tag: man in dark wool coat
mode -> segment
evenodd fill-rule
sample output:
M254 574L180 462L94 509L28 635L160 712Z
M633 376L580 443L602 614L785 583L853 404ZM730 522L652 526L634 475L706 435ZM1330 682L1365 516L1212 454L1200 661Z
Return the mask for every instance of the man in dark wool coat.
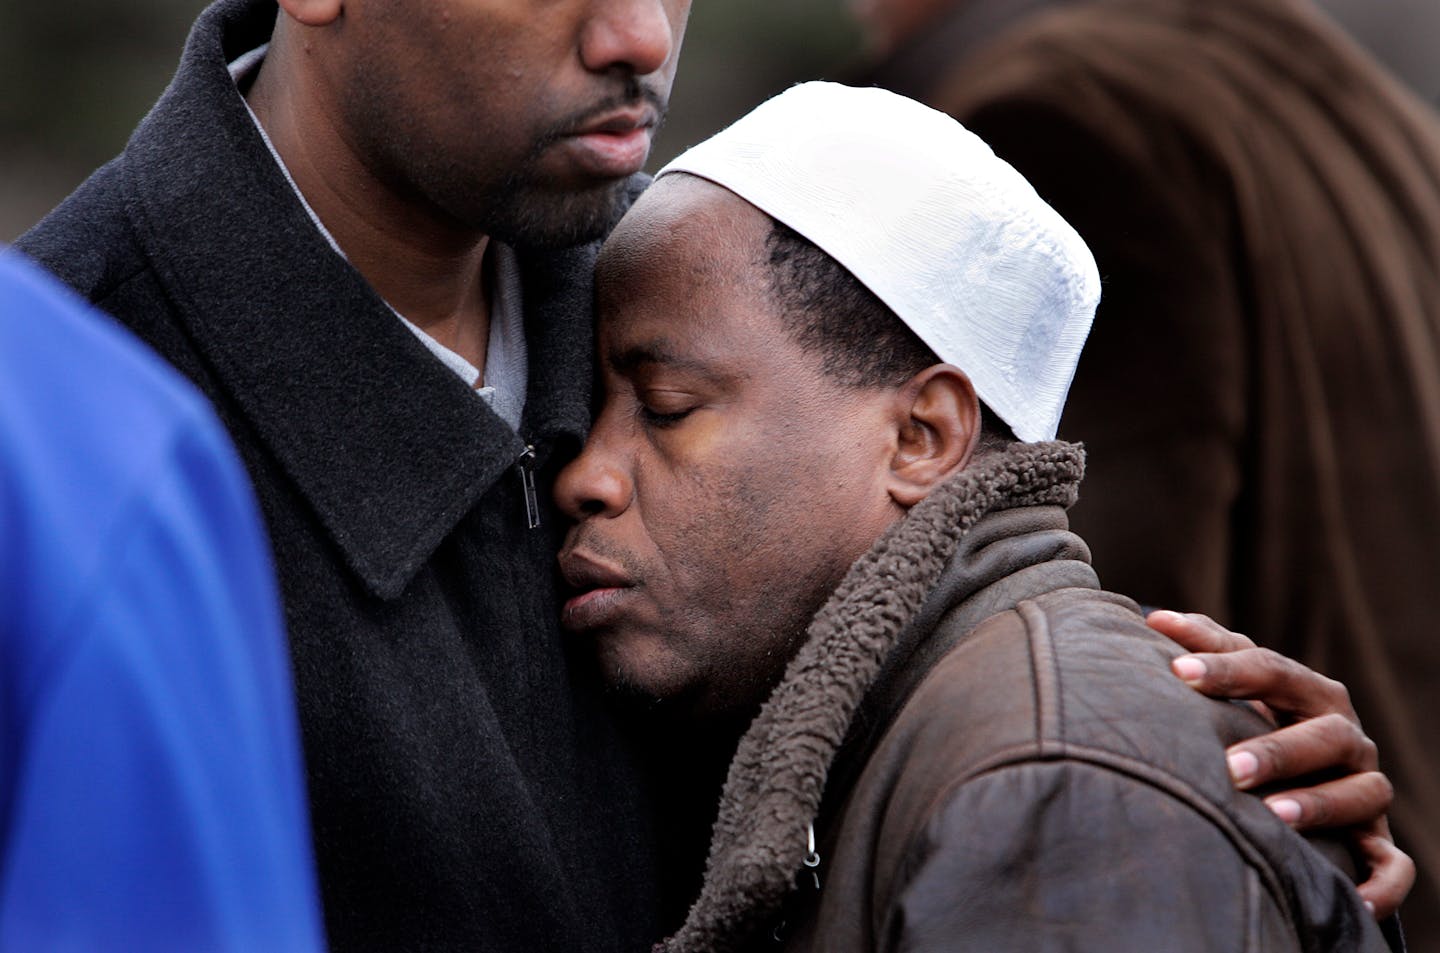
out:
M205 10L189 38L177 77L118 159L99 171L18 245L132 328L211 397L240 448L261 499L278 565L291 642L326 926L335 949L640 950L656 936L654 850L635 772L593 678L569 656L559 631L553 576L558 522L543 488L589 424L591 245L625 203L667 98L689 1L396 3L389 0L284 0L226 0Z
M948 112L987 141L1078 229L1096 255L1106 290L1080 366L1060 434L1086 443L1092 464L1074 519L1107 583L1152 605L1181 606L1211 614L1267 645L1345 679L1396 783L1395 836L1417 859L1421 877L1406 920L1440 952L1440 756L1433 736L1440 714L1436 540L1440 537L1440 119L1305 0L861 0L855 5L886 55L867 79Z
M752 717L729 767L701 894L664 952L803 951L1153 951L1238 953L1385 951L1387 942L1346 875L1254 797L1235 790L1219 761L1223 742L1265 730L1254 710L1189 693L1169 671L1178 648L1148 627L1131 599L1101 589L1084 543L1066 524L1085 464L1080 446L1052 439L1100 291L1099 274L1085 243L1014 170L947 115L885 91L814 82L792 88L669 164L611 235L598 261L598 353L606 395L585 448L557 479L557 498L575 522L559 561L573 589L564 622L593 643L606 677L667 707L669 718Z
M452 3L328 0L221 0L198 18L173 83L123 151L19 242L22 248L145 339L214 401L255 482L277 559L291 643L326 927L335 949L640 950L659 933L657 847L642 767L607 707L586 655L561 636L554 565L560 525L547 492L556 470L576 452L590 419L593 245L645 182L638 176L670 88L689 0L468 0ZM1212 659L1213 685L1262 689L1310 719L1273 735L1288 757L1250 743L1263 773L1301 764L1320 747L1355 774L1340 801L1377 816L1388 800L1365 739L1322 678L1242 651L1252 677L1236 682L1225 659Z

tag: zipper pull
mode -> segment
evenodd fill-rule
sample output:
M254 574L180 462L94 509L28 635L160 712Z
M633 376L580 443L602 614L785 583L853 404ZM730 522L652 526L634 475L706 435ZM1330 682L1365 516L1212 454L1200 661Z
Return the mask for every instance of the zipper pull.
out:
M803 862L805 867L809 868L814 880L815 891L822 889L818 869L822 860L816 849L816 842L813 822L807 824L807 855Z
M520 475L526 511L527 527L532 530L540 527L540 512L535 483L535 471L536 453L533 445L527 445L516 464Z

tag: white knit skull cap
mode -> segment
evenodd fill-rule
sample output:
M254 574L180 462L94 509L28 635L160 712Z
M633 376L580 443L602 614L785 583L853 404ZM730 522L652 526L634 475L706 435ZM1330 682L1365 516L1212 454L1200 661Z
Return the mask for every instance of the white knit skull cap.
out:
M954 119L919 103L884 90L813 81L793 87L667 164L656 177L683 171L717 183L796 231L834 258L881 299L942 359L968 373L981 399L1025 441L1052 439L1099 299L1100 281L1094 258L1075 230L1041 199L1023 177Z

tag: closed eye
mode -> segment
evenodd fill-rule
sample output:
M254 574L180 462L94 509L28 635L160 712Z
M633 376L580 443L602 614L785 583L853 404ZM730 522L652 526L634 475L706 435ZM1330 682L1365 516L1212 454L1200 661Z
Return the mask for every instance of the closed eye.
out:
M677 411L661 412L642 404L639 407L639 415L646 424L653 427L662 428L668 427L678 423L686 418L693 412L694 408L687 408Z
M705 403L705 398L688 385L667 380L654 380L660 375L653 375L650 380L643 379L633 382L632 392L636 417L643 426L653 429L664 429L677 425Z

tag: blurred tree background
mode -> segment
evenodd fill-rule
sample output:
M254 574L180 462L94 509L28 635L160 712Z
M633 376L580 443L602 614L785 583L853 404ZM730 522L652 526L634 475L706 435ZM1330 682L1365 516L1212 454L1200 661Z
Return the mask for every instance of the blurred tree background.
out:
M204 0L76 0L54 5L36 0L0 0L0 241L11 241L123 145L130 131L169 81L190 23ZM859 56L860 40L845 11L845 0L696 0L672 103L671 117L657 143L654 160L657 165L794 81L844 75ZM1376 50L1429 101L1440 102L1440 0L1320 0L1364 42Z

